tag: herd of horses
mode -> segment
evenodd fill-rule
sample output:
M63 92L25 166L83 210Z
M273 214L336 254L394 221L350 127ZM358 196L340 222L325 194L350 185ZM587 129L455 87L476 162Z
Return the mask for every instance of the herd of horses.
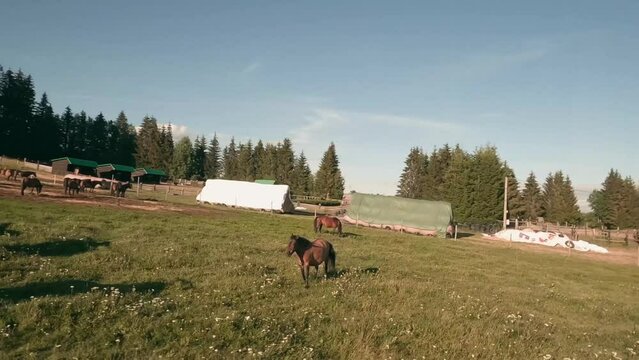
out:
M335 249L330 242L320 238L312 241L297 235L291 235L289 241L287 252L288 256L296 254L302 278L307 288L309 285L309 268L314 266L316 275L318 274L320 264L324 264L325 277L327 277L335 271L336 255ZM314 218L314 229L315 233L321 232L323 226L335 229L340 236L342 235L342 225L340 220L336 217L325 215L319 215Z
M104 179L92 178L79 178L74 175L66 175L63 181L64 194L71 196L77 195L81 192L87 191L92 192L97 188L109 188L111 195L117 197L125 197L126 190L132 187L130 182L108 181ZM37 196L42 192L43 185L37 177L36 172L27 170L9 169L0 169L0 176L6 177L7 180L12 180L16 181L19 175L21 178L21 195L24 195L26 189L30 188L32 194L35 189Z

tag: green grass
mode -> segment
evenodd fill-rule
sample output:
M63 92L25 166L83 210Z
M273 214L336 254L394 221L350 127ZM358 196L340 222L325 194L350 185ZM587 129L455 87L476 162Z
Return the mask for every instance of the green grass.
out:
M345 226L346 237L324 236L336 246L338 278L314 278L309 289L304 288L294 260L283 253L291 232L311 237L312 217L297 217L211 207L206 214L150 212L0 199L0 353L6 357L99 358L215 358L334 359L427 358L541 359L550 354L553 359L574 358L627 358L639 351L639 289L638 268L591 261L576 255L533 253L518 247L499 247L465 239L454 241Z

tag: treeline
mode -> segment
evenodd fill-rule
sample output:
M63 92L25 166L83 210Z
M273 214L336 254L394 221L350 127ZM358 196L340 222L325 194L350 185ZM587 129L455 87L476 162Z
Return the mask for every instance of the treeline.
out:
M508 215L510 219L516 219L536 221L538 217L543 217L546 221L575 224L581 221L582 215L579 210L570 178L559 171L549 175L541 188L533 172L529 174L523 189L519 191L519 184L512 169L500 158L496 148L492 146L480 147L472 153L465 151L458 145L452 148L447 144L429 154L417 147L412 148L407 157L396 195L410 198L447 201L451 203L456 221L463 223L482 224L493 223L503 218L504 179L508 176Z
M116 120L108 120L101 112L93 118L82 111L76 114L68 106L62 114L55 114L45 92L37 103L35 87L32 77L20 71L4 70L0 65L0 154L15 157L47 162L54 158L65 156L84 158L101 163L114 163L139 167L150 167L163 170L173 179L195 179L199 180L217 178L252 181L256 179L271 179L280 184L288 184L294 194L315 195L327 198L341 198L344 190L344 182L334 144L330 144L316 173L312 174L303 151L298 155L294 154L292 140L286 139L277 144L263 143L260 139L254 146L251 141L236 143L234 138L222 149L216 135L208 143L204 136L197 136L193 142L187 136L174 143L171 125L161 125L153 116L147 116L143 119L138 131L129 123L125 113L121 111Z

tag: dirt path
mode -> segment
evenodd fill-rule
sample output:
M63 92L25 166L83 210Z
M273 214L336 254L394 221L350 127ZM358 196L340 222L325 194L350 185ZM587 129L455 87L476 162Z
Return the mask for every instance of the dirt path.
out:
M29 189L25 190L25 196L20 195L20 181L8 181L3 178L0 182L0 197L38 202L74 204L89 206L121 208L146 211L153 211L176 212L189 214L208 215L225 212L223 210L211 207L182 205L157 201L141 200L130 197L124 198L117 198L110 196L109 192L105 190L96 190L93 192L87 192L81 193L73 197L64 194L63 188L59 182L56 186L47 182L43 182L44 186L41 195L31 194Z

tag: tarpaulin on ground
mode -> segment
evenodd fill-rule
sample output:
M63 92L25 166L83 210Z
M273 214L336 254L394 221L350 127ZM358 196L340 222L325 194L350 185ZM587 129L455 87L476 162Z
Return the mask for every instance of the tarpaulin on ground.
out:
M368 226L399 230L426 235L434 235L445 236L448 226L452 221L453 217L450 203L442 201L433 201L413 199L391 196L351 193L344 218L348 223L357 223Z
M565 234L553 232L536 231L529 229L520 230L510 229L506 229L498 232L493 235L488 235L484 234L484 236L491 238L496 238L509 241L536 244L553 247L557 246L567 248L573 248L579 251L589 251L601 253L608 253L608 250L600 246L581 240L572 240Z
M287 213L294 211L294 206L290 198L289 189L288 185L271 185L252 182L214 179L209 179L199 194L197 195L196 200L202 203L219 204L238 207L263 210L271 210Z

